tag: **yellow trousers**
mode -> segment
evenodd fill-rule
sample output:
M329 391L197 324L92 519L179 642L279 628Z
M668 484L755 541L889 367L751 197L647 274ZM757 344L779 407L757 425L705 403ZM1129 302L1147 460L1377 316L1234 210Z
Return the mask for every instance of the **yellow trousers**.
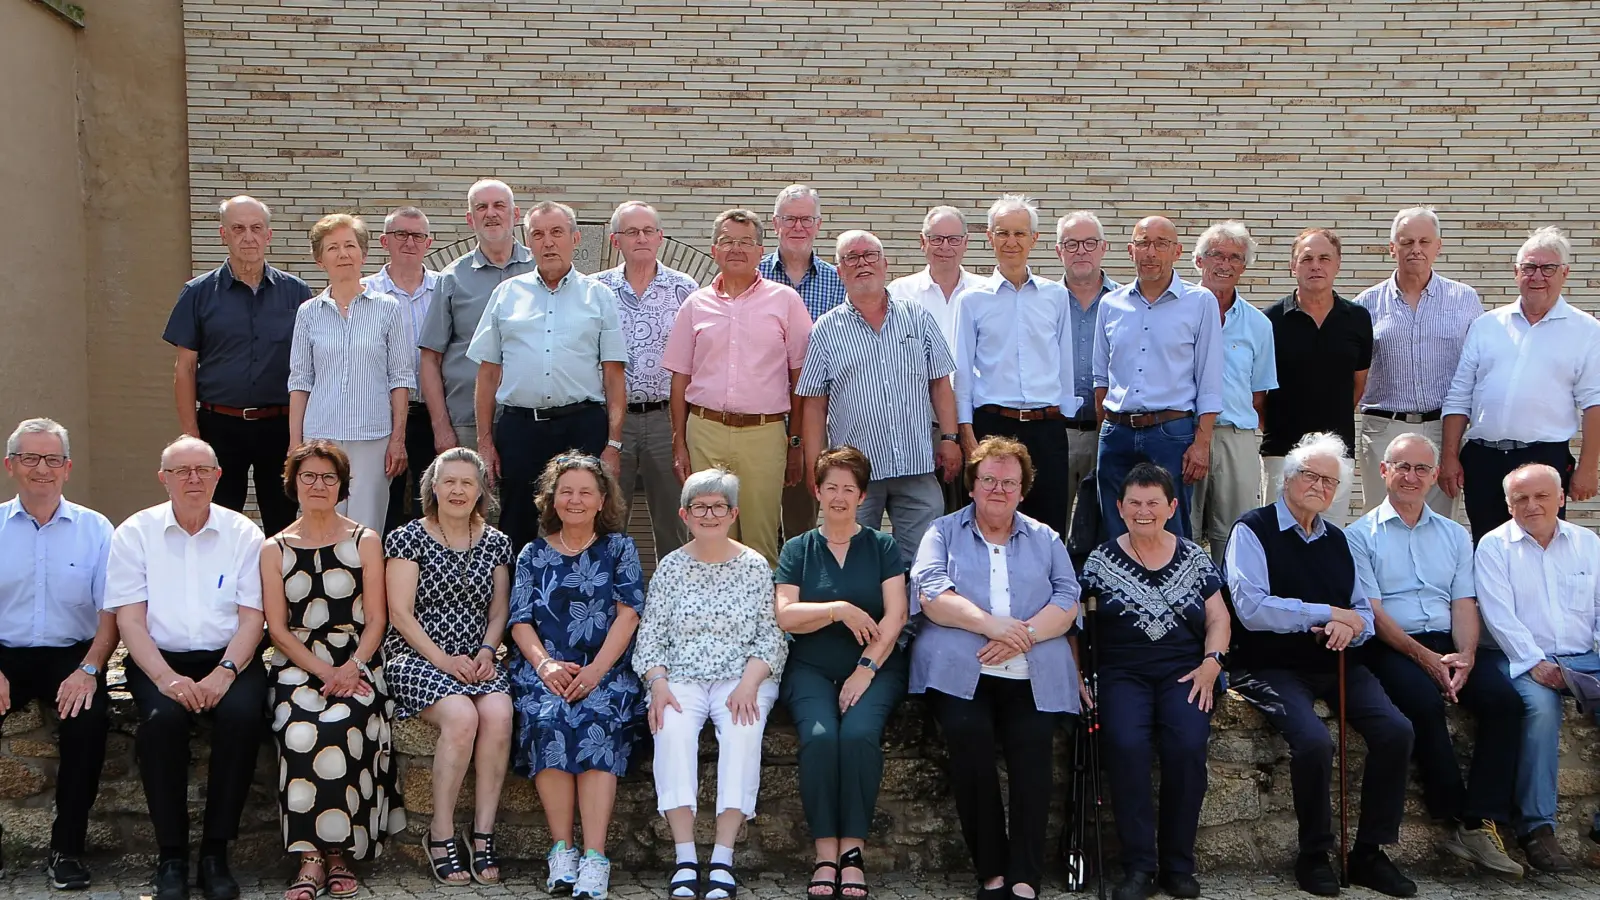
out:
M738 501L739 515L729 535L760 553L774 568L778 559L784 482L788 450L787 428L781 420L758 426L732 427L691 414L688 419L686 437L692 466L696 472L719 465L737 476L740 484Z

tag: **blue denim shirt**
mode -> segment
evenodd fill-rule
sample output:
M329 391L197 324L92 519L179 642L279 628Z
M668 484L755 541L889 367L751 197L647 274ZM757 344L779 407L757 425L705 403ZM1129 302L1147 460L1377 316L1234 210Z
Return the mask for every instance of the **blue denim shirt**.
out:
M988 547L976 524L974 507L970 504L958 512L936 519L923 537L911 572L910 615L920 616L925 599L952 589L984 611L990 610ZM1018 512L1006 545L1012 617L1024 621L1052 603L1076 618L1080 588L1064 544L1050 527ZM911 647L910 693L923 693L930 688L965 700L973 698L982 669L976 655L988 639L978 634L934 623L923 616ZM1038 642L1025 654L1037 711L1079 713L1078 670L1065 635Z

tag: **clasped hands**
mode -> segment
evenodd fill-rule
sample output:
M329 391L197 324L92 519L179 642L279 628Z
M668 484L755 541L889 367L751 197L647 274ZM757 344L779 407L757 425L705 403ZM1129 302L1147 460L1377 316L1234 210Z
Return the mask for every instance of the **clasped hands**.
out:
M1311 627L1311 633L1320 637L1327 649L1334 651L1344 651L1365 628L1365 622L1354 610L1335 607L1331 609L1332 614L1327 624Z
M999 665L1014 657L1031 649L1035 642L1026 622L1007 616L989 615L980 634L990 639L978 651L978 659L982 665Z
M557 660L547 656L536 668L536 673L549 690L569 703L583 699L595 690L606 671L593 663L587 666L582 666L575 662Z

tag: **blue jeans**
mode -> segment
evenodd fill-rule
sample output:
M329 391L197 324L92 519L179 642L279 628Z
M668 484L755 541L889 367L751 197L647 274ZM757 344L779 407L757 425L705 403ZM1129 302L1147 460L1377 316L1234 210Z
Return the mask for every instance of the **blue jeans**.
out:
M1117 510L1123 482L1132 468L1139 462L1152 462L1167 470L1176 485L1179 504L1177 513L1167 522L1166 529L1181 537L1190 538L1192 485L1185 484L1182 477L1182 457L1195 440L1195 417L1189 417L1139 429L1105 420L1100 429L1097 462L1097 484L1104 525L1108 539L1115 539L1128 530Z
M1516 792L1519 814L1515 832L1520 838L1545 825L1554 826L1557 807L1558 746L1563 714L1562 694L1535 681L1529 672L1512 679L1513 686L1524 702L1522 746L1516 777ZM1567 667L1579 672L1600 675L1600 655L1589 653L1559 658ZM1502 656L1500 663L1509 674L1509 665Z

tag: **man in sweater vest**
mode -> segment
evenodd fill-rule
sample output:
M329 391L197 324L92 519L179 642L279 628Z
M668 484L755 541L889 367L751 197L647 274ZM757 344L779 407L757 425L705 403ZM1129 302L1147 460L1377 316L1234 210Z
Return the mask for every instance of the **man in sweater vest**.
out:
M1238 625L1230 667L1234 689L1261 712L1289 743L1291 784L1299 827L1299 852L1294 871L1301 889L1320 896L1337 896L1341 882L1328 857L1335 846L1330 799L1335 747L1328 728L1312 710L1317 697L1336 708L1339 693L1337 653L1364 642L1374 634L1373 609L1357 582L1355 566L1344 532L1323 517L1354 468L1341 437L1322 431L1304 436L1285 457L1282 496L1275 503L1245 513L1234 527L1226 551L1226 572ZM1417 888L1386 856L1380 846L1398 842L1413 736L1412 724L1394 706L1375 677L1363 665L1346 662L1346 718L1368 744L1356 841L1348 860L1350 882L1394 897L1413 897Z

